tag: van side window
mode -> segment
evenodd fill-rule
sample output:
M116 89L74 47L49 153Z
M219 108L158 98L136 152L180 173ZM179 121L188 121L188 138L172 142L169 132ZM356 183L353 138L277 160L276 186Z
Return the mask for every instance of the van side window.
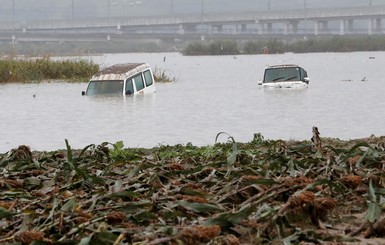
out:
M134 91L132 79L127 79L126 81L125 94L132 94L136 91Z
M133 79L135 83L136 90L139 91L143 89L144 87L144 83L141 73L137 75L133 78Z
M153 84L153 78L151 74L150 70L147 70L143 73L144 75L146 86L149 86Z
M306 76L307 78L307 72L302 68L300 68L301 74L301 80L303 80Z

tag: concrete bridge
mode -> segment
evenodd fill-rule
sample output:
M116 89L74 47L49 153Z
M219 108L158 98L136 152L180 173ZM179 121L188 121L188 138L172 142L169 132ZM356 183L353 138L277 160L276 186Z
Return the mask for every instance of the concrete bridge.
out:
M0 23L0 32L7 33L15 32L20 35L24 33L57 34L95 34L132 35L168 36L179 37L194 35L234 35L252 36L275 35L317 35L332 34L337 35L360 34L384 34L385 5L380 6L368 6L344 8L303 9L287 10L277 10L231 13L205 13L186 15L135 17L117 17L111 16L104 18L61 20L33 21L26 23Z

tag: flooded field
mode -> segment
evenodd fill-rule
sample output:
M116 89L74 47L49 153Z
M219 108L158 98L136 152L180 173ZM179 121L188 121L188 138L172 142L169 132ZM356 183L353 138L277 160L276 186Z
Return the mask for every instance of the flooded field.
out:
M123 141L126 147L152 147L162 144L185 144L190 142L196 145L214 144L216 135L220 132L226 132L240 142L249 142L255 133L260 133L267 139L310 139L312 126L318 127L322 137L349 139L367 137L373 134L377 136L385 134L384 100L385 89L383 85L384 77L381 67L385 58L385 52L359 52L355 53L327 53L232 56L206 56L188 57L175 53L143 54L109 54L89 57L101 65L130 62L148 62L153 68L164 70L178 81L174 83L157 84L157 92L152 95L120 97L81 97L81 92L87 85L83 83L64 83L12 84L0 85L0 98L2 108L0 134L0 152L5 152L22 144L30 146L32 150L52 150L65 148L65 138L73 148L82 148L89 144L99 144L105 141L112 142ZM258 80L262 79L264 68L268 65L285 63L298 64L305 68L310 78L310 85L308 89L295 91L269 90L260 89L257 84ZM228 140L223 134L222 142Z

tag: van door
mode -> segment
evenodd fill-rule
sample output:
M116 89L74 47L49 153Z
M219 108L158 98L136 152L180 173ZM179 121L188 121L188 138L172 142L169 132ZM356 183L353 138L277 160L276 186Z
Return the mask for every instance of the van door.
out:
M144 75L146 87L148 87L152 85L153 83L153 78L152 74L150 70L145 70L147 71L144 71L143 75Z
M125 90L125 94L131 94L135 93L135 92L132 79L131 78L126 80Z
M138 74L133 77L133 79L135 84L136 90L137 92L141 91L145 87L142 75L141 73Z

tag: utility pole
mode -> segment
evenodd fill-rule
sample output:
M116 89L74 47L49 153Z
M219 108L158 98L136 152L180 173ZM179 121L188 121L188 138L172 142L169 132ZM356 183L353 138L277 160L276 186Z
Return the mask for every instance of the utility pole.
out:
M13 28L15 28L15 0L12 0L12 20Z
M108 0L107 3L108 4L107 9L108 22L107 31L108 35L107 33L107 40L110 40L110 22L111 24L110 17L110 0Z
M74 0L72 0L71 11L71 18L73 21L74 17Z
M107 10L108 14L107 12L108 20L108 24L110 24L110 0L107 1L108 7L107 5Z
M203 24L204 14L204 0L201 0L201 24Z
M12 0L12 30L13 28L12 43L14 47L16 43L15 30L16 32L15 21L15 0Z
M306 34L307 29L306 31L307 27L307 0L304 0L304 22L305 20L304 25L304 30Z

